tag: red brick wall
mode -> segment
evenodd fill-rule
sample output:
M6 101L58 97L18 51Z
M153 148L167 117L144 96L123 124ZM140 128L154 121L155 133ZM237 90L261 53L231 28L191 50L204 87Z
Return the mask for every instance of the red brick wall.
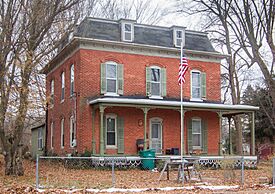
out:
M92 127L91 108L87 103L87 98L100 95L100 64L107 61L114 61L118 63L124 64L124 95L146 95L145 78L146 80L145 70L146 66L155 65L162 67L166 67L167 73L167 97L180 98L180 88L177 83L178 67L179 63L178 59L129 54L112 52L86 50L81 49L68 59L63 64L47 75L46 89L47 87L47 97L50 91L50 81L53 77L55 81L55 103L54 107L49 109L48 116L48 150L50 147L50 122L54 121L54 152L59 154L64 153L70 153L74 150L69 147L69 119L74 109L74 101L69 97L70 85L70 65L75 64L75 90L77 94L76 110L77 114L77 145L76 149L81 153L86 149L91 151L92 139ZM194 61L189 61L190 69L186 76L186 82L184 85L184 96L190 99L190 70L195 69L206 72L207 86L207 100L220 101L220 65L217 63ZM132 108L119 109L112 108L115 110L106 109L106 112L113 112L118 114L128 116L124 118L125 124L125 154L136 153L136 138L143 138L143 127L138 127L137 123L139 119L143 119L143 113L141 110ZM180 120L179 112L171 110L160 110L158 109L149 111L148 118L155 117L159 117L163 119L164 126L163 131L163 146L167 148L170 147L179 147L180 130L179 132ZM210 113L204 114L200 112L200 117L206 117L210 120L208 130L209 134L208 139L212 141L212 137L218 140L218 121L216 113ZM60 121L63 116L65 119L65 148L60 150ZM99 114L97 109L95 120L96 131L95 133L97 154L99 151ZM61 74L63 70L65 73L65 101L60 104L61 88ZM214 141L208 145L209 153L217 154L218 143ZM187 112L186 117L192 114L196 112ZM108 154L114 152L114 150L107 150ZM130 110L132 114L127 113ZM149 129L149 121L148 123L148 131Z
M167 75L167 97L180 98L180 88L177 82L179 59L167 58L163 58L151 56L138 55L121 53L86 50L80 50L81 60L81 70L80 75L81 81L80 88L82 97L92 96L96 96L100 94L100 64L107 61L114 61L118 63L124 64L124 95L146 95L146 89L145 85L146 81L146 72L145 70L146 66L155 65L162 67L166 67ZM186 82L184 85L184 96L190 99L190 70L196 69L206 73L207 85L207 100L220 101L220 64L207 62L195 61L189 61L190 68L186 76Z
M48 74L46 80L46 94L49 100L50 92L50 83L53 78L54 80L54 106L48 105L48 119L47 123L48 127L47 142L47 147L48 151L59 154L71 153L74 149L70 147L70 118L73 113L75 109L75 105L78 106L79 102L77 99L76 105L74 99L75 98L70 97L70 68L72 64L74 64L75 76L75 88L79 87L79 64L80 59L79 52L77 52L71 57L66 60L63 65L59 66L53 71ZM61 74L64 70L65 76L65 99L61 104ZM64 149L61 149L61 119L64 118L64 124L65 144ZM52 120L54 123L54 129L53 133L55 138L54 139L54 146L53 144L54 149L52 151L50 146L51 144L51 130L50 128Z

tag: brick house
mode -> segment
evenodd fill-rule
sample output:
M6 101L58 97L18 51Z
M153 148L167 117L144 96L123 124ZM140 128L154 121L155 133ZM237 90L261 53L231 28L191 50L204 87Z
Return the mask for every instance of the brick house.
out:
M177 81L180 52L180 45L183 40L184 50L190 67L186 75L186 81L183 88L184 153L198 152L209 155L221 155L221 122L223 117L230 117L237 114L248 114L252 116L251 137L252 154L255 154L254 121L254 112L258 108L245 105L227 105L221 103L221 93L220 62L225 56L215 51L210 42L206 33L187 30L183 27L178 26L164 27L139 24L132 20L121 19L116 21L96 18L86 18L78 25L73 33L65 39L54 59L42 70L46 75L46 85L47 95L49 99L47 125L47 150L62 155L74 152L82 153L86 150L99 155L137 155L137 142L140 141L145 149L154 148L157 154L165 154L165 150L171 148L178 151L181 146L180 115L180 88Z

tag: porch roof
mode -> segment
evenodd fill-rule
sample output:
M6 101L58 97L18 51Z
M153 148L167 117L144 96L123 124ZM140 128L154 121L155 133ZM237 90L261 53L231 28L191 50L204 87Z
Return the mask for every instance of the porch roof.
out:
M103 96L105 97L101 97L89 100L88 103L91 105L101 104L107 106L124 106L142 108L142 107L157 108L180 109L181 102L178 100L160 99L136 98L124 97L126 98L116 97L111 97ZM260 109L258 107L247 105L236 105L217 103L206 102L186 101L186 100L182 102L183 104L183 109L186 110L208 110L212 111L221 112L224 116L229 115L240 114L249 112L253 112Z

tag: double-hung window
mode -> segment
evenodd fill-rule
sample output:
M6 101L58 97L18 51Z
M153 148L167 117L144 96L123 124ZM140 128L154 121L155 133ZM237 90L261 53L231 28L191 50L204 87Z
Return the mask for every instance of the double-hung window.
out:
M42 150L43 148L43 129L41 126L38 130L38 150Z
M124 80L123 79L123 66L122 64L118 64L112 61L107 61L109 62L102 63L101 66L101 94L115 96L119 95L123 95Z
M106 71L107 93L116 93L117 89L117 65L114 63L107 63L106 66Z
M147 96L149 96L151 98L161 98L166 96L166 70L165 68L161 68L157 66L146 67L146 90Z
M61 144L61 148L64 148L65 141L63 140L65 140L64 137L64 118L62 118L61 121L60 125L61 131L61 142L60 140Z
M53 106L54 106L54 80L51 80L50 87L50 105Z
M202 136L201 123L201 119L197 118L196 119L192 119L192 144L193 148L201 148L202 144Z
M54 124L55 123L51 122L51 126L50 131L51 129L51 135L50 133L51 137L50 139L51 141L51 149L55 148L54 147Z
M134 31L133 24L131 23L122 23L122 37L123 41L127 41L132 42L133 40L133 36L134 32L133 29Z
M151 95L154 96L161 96L161 72L160 68L153 67L152 69L151 67Z
M201 73L196 71L192 72L192 98L195 99L200 99L201 97Z
M70 68L70 96L73 96L74 94L75 89L74 78L74 64L72 64Z
M202 72L196 70L192 70L191 73L191 100L202 100L202 98L206 98L206 74Z
M76 145L76 129L74 116L71 116L70 119L70 145L71 147L75 147Z
M115 147L117 144L116 132L117 132L116 116L110 115L112 116L106 116L106 146L109 147L107 146L111 147Z
M61 74L61 102L65 101L64 100L65 94L65 74L63 71Z

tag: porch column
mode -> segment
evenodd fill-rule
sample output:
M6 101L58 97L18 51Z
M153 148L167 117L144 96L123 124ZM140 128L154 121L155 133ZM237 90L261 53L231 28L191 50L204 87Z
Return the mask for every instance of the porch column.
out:
M103 124L104 120L103 119L104 115L104 111L106 107L101 106L99 107L100 113L100 155L104 155L104 133L103 135L104 131L103 126L104 122Z
M222 155L222 113L220 112L218 112L219 122L220 129L219 132L219 155Z
M147 139L146 135L147 131L147 118L148 110L149 112L150 108L142 108L142 109L144 113L144 150L147 150Z
M251 155L255 155L255 112L252 112L251 115L251 126L252 124L251 129Z
M95 111L93 107L92 114L92 154L96 154L96 148L95 133Z

